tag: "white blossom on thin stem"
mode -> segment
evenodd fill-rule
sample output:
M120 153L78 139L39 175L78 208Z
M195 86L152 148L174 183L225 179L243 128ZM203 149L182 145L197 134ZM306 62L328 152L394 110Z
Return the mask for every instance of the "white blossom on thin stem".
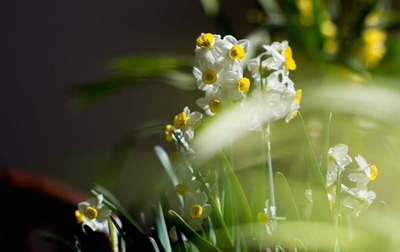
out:
M79 214L83 217L82 221L82 225L88 225L93 231L104 232L108 232L108 222L107 217L111 214L111 210L103 204L103 195L98 195L97 197L93 197L84 202L79 203L78 208Z
M217 62L222 65L226 71L236 71L240 66L240 61L248 51L250 43L249 40L245 39L238 41L232 35L228 35L221 39L217 40L215 47L217 55Z

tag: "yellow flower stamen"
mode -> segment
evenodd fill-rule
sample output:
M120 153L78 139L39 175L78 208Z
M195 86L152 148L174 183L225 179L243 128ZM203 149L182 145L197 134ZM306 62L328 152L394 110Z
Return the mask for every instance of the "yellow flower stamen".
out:
M293 114L291 118L292 119L293 119L297 116L298 112L298 110L296 110Z
M285 63L285 67L290 70L294 70L296 69L296 65L294 60L292 56L292 51L289 45L287 45L285 51L284 50Z
M294 99L297 104L301 104L300 103L302 96L302 89L298 89L295 94L295 95Z
M79 224L83 222L83 215L78 211L80 210L76 210L75 213L75 214L77 221L78 225Z
M209 69L204 72L203 71L202 77L202 81L206 84L210 85L216 82L217 80L217 74L211 69Z
M166 125L165 133L166 139L167 142L171 142L173 139L170 132L172 126L168 124L169 125Z
M245 92L249 89L250 85L250 82L248 78L244 77L245 78L241 78L238 82L238 90L241 92Z
M192 218L199 218L201 216L202 212L202 207L199 205L193 205L190 210L190 214Z
M182 112L180 113L174 117L174 126L176 129L180 129L186 126L187 124L187 117L185 113L186 112Z
M234 45L230 50L229 53L229 57L232 59L237 59L241 60L244 56L244 51L242 47L238 45Z
M89 206L88 208L87 206L84 212L84 215L89 219L91 220L97 217L97 213L98 214L96 209L92 207Z
M214 99L210 101L209 104L210 111L213 113L218 113L222 111L223 106L221 101Z
M258 224L265 224L267 219L265 213L263 212L258 212L257 216L257 220Z
M368 168L370 168L370 175L371 175L370 179L371 181L375 180L378 174L378 170L376 166L374 165L372 165Z
M214 39L213 35L209 33L208 33L201 35L196 41L196 45L202 48L208 49L211 48L212 43Z
M185 196L187 191L187 190L186 186L185 186L181 184L177 184L175 188L176 188L177 193L181 195L181 196Z
M328 162L331 163L335 163L336 161L336 157L337 159L336 155L332 154L331 153L328 157Z

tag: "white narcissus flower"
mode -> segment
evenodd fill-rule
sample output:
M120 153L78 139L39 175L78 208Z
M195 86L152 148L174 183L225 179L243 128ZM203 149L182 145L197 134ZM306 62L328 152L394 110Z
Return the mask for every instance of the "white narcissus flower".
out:
M207 33L203 33L197 38L196 42L196 46L195 51L196 60L201 63L205 63L207 61L213 64L214 64L216 58L215 45L216 41L220 39L222 37L219 35Z
M78 213L76 213L78 220L82 220L82 225L88 225L93 231L104 232L108 232L108 222L107 217L111 214L111 210L103 204L103 195L99 195L96 197L91 198L84 202L78 203L78 210L80 215L78 218Z
M180 196L185 196L187 192L195 193L200 188L201 184L198 180L193 180L193 176L191 168L188 166L183 164L178 166L177 172L179 180L179 184L176 185L175 188L178 194L182 195Z
M228 106L227 94L225 90L221 89L210 89L205 92L205 97L199 98L196 102L196 104L202 108L205 112L207 114L211 116L213 116L216 114L220 113L227 104Z
M231 35L227 35L222 39L217 40L215 48L217 55L217 63L223 65L225 70L230 71L236 71L240 65L240 61L244 56L247 52L249 48L249 40L246 39L238 41Z
M288 76L289 74L289 70L294 70L296 69L296 65L294 60L293 59L292 55L292 51L287 41L283 41L282 43L276 42L275 42L270 45L265 45L263 46L266 51L267 54L272 56L273 57L267 59L266 64L269 70L270 69L279 70L283 70L283 74L284 78Z
M244 97L246 97L246 93L247 93L250 87L250 81L247 77L243 77L243 69L239 67L238 71L230 71L226 72L225 77L224 85L221 87L226 90L228 99L233 100L238 100Z
M348 146L344 144L339 144L334 147L329 149L328 152L328 157L327 178L327 188L337 180L337 173L339 167L340 171L340 172L344 170L344 167L351 163L352 161L351 157L347 155L348 150Z
M192 112L191 114L189 107L186 106L182 112L178 114L174 117L174 128L176 129L180 129L184 135L186 141L189 142L193 139L194 135L194 130L197 128L201 121L203 115L199 112Z
M346 197L343 201L343 205L346 205L345 206L353 209L357 217L361 212L365 212L372 203L373 201L376 197L376 193L372 190L368 190L367 187L363 187L365 188L352 188L347 192L351 193L359 198L364 201L362 201L358 200L351 197Z
M193 69L193 73L197 81L197 85L200 90L205 91L218 88L223 84L224 78L224 70L221 65L207 61L204 62L199 64L198 67L194 67Z
M348 175L348 177L352 182L356 182L357 183L357 187L362 187L366 186L369 182L370 181L375 180L378 174L378 170L376 166L368 164L366 160L360 155L359 155L355 157L355 159L359 166L360 171L363 171L363 173L352 173Z
M208 203L207 205L208 198L205 192L201 192L197 193L186 192L185 199L185 204L182 216L189 226L193 228L195 231L199 231L203 228L201 225L204 219L208 217L212 210L212 208Z

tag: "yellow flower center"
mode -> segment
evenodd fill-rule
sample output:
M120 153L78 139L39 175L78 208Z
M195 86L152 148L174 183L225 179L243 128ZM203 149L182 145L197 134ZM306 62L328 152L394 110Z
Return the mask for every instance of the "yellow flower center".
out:
M302 96L302 89L298 89L295 94L295 95L294 99L297 104L301 104L300 103Z
M245 78L241 78L238 82L238 89L240 92L244 92L248 90L250 86L250 82L248 78L244 77Z
M294 59L292 57L292 51L290 47L290 46L287 45L285 51L284 50L285 63L285 67L290 70L294 70L296 69L296 65Z
M229 53L229 57L232 59L237 59L241 60L244 56L244 51L242 47L238 45L234 45L230 50Z
M181 196L185 196L187 191L187 190L186 186L182 185L183 184L178 184L177 186L176 184L176 189L177 193L181 195Z
M169 125L166 125L165 133L166 137L166 141L169 142L170 142L174 139L172 139L170 131L172 126L168 124Z
M298 110L296 110L293 114L291 118L292 119L293 119L297 116L298 112Z
M370 179L371 181L375 180L378 174L378 170L376 166L374 165L372 165L368 168L370 168L370 175L371 175Z
M180 113L174 117L174 126L176 129L180 129L186 126L187 124L187 117L185 113L183 112Z
M336 161L336 157L337 159L336 155L332 154L331 153L328 157L328 162L331 163L335 163Z
M257 216L257 220L259 224L263 224L265 223L267 219L265 213L263 212L258 212Z
M196 45L202 48L209 49L211 46L214 39L213 35L209 33L208 33L201 35L196 41Z
M89 206L88 208L87 206L84 212L84 215L89 219L91 220L97 217L97 213L98 214L96 209L92 207Z
M83 215L78 211L80 210L76 210L75 213L75 214L77 221L78 225L79 224L83 222Z
M202 76L202 80L204 83L209 85L215 83L217 80L217 76L215 72L211 69L209 69L204 72L203 72Z
M210 101L209 104L210 111L213 113L217 113L221 112L221 111L223 107L222 102L218 100L214 99Z
M199 218L201 216L202 212L202 207L199 205L193 205L190 210L190 214L192 218Z

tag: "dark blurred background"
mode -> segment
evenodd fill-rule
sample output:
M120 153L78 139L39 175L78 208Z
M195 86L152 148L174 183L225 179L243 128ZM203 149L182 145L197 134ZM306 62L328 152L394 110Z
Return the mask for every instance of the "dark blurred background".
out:
M186 92L156 81L142 83L79 110L70 105L69 94L75 85L101 79L109 75L108 64L110 59L121 56L141 54L194 56L195 40L203 31L225 35L219 23L206 15L200 1L193 0L157 1L54 1L45 0L41 1L1 1L0 6L1 47L0 96L0 165L5 169L16 167L55 178L85 192L89 191L114 149L127 132L132 131L137 125L154 119L169 120L186 105L195 110L201 110L194 103L199 96L198 92ZM165 175L152 150L155 144L163 144L164 137L161 133L159 137L140 142L121 168L111 189L128 209L141 210L158 199L148 197L147 190L152 190L150 182ZM221 2L221 8L233 34L240 40L260 24L248 22L245 15L261 9L258 0L247 1L231 0ZM392 1L392 8L399 10L400 1ZM66 200L74 202L78 197Z

